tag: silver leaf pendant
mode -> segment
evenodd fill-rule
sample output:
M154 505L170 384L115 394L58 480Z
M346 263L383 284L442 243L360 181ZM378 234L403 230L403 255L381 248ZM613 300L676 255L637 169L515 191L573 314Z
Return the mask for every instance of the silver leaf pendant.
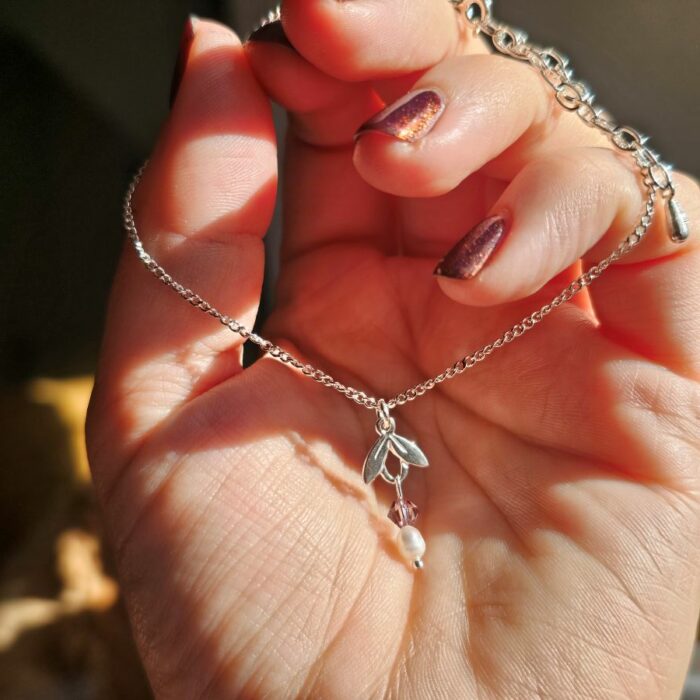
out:
M366 484L371 484L384 469L389 450L390 440L388 435L384 434L379 437L369 452L365 460L363 467L363 479Z
M363 479L366 484L370 484L379 477L396 488L396 498L391 505L387 516L399 529L397 535L397 546L402 557L416 569L423 569L423 555L426 549L426 543L421 533L413 526L419 512L415 504L404 497L403 485L412 467L426 468L429 464L426 456L416 443L396 433L396 423L390 415L388 405L383 400L377 404L377 417L376 430L379 436L367 455L363 465ZM390 456L399 463L399 470L391 471L387 463Z
M391 432L389 435L389 448L393 454L401 460L413 466L424 468L430 466L426 456L416 443L401 436Z
M394 484L398 478L402 482L408 474L410 466L425 468L430 465L425 454L415 442L395 433L395 422L386 408L379 408L376 429L379 437L370 450L364 462L363 469L363 479L366 484L370 484L379 476L389 483ZM387 467L387 459L391 453L400 463L400 473L394 476Z
M408 466L427 468L429 464L426 456L416 443L392 432L382 433L370 450L364 462L363 469L363 479L366 484L372 483L377 477L381 475L392 484L394 478L387 471L387 458L391 452L400 462L402 469L407 470Z

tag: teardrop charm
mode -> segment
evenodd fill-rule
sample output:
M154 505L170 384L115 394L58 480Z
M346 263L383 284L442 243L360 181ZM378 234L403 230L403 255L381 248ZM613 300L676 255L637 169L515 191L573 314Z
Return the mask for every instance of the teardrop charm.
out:
M682 243L688 240L690 233L687 215L679 203L677 203L675 197L672 197L666 201L666 213L670 237L673 242L678 243Z

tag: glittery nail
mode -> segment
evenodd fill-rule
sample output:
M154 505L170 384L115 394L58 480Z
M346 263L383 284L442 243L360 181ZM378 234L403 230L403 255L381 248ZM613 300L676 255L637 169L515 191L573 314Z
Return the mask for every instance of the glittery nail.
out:
M423 90L410 93L380 112L360 127L355 137L371 131L384 133L403 141L414 142L426 136L433 128L445 109L446 102L442 95L434 90Z
M171 108L175 101L184 74L193 40L195 35L195 27L199 17L192 14L186 20L181 37L175 66L173 72L171 83L169 104Z
M250 35L248 39L249 42L255 42L276 43L294 49L286 34L280 20L276 20L266 24L259 28Z
M507 232L508 226L506 219L501 216L494 216L486 219L475 227L449 251L436 267L434 274L455 279L464 280L473 278L481 271L496 250Z

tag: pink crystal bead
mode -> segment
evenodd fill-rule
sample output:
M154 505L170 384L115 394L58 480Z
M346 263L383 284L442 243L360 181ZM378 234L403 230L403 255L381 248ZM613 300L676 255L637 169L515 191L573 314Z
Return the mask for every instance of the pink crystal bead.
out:
M417 506L409 500L405 499L401 499L393 502L387 515L389 519L401 528L413 524L416 520L419 514Z

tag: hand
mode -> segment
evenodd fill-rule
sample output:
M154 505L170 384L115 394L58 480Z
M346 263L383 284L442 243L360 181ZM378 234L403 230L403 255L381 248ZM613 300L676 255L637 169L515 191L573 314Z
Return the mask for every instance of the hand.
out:
M678 174L678 194L697 236L680 248L669 243L661 211L646 241L579 298L482 364L396 412L400 432L417 440L432 462L406 481L407 496L423 510L418 525L427 539L426 570L413 573L398 556L386 514L392 490L363 486L359 467L374 437L374 414L268 358L242 368L242 340L156 282L127 249L116 278L89 425L89 447L95 480L115 548L123 591L149 677L158 697L189 698L676 698L682 685L698 613L699 518L700 282L697 234L700 200L695 183ZM437 373L545 303L570 281L581 260L598 261L633 229L644 196L632 164L556 105L540 77L528 67L487 53L446 2L345 2L287 0L284 10L289 45L274 26L244 48L228 29L196 19L182 84L136 199L137 223L147 248L174 277L249 327L254 323L263 275L263 243L276 192L276 149L268 94L290 111L291 129L286 145L285 224L276 307L263 332L303 359L374 395L388 397ZM444 99L444 108L402 139L369 127L354 144L356 127L409 91L427 89ZM480 271L475 257L451 256L436 279L434 265L473 226L491 214L503 214L507 233Z

